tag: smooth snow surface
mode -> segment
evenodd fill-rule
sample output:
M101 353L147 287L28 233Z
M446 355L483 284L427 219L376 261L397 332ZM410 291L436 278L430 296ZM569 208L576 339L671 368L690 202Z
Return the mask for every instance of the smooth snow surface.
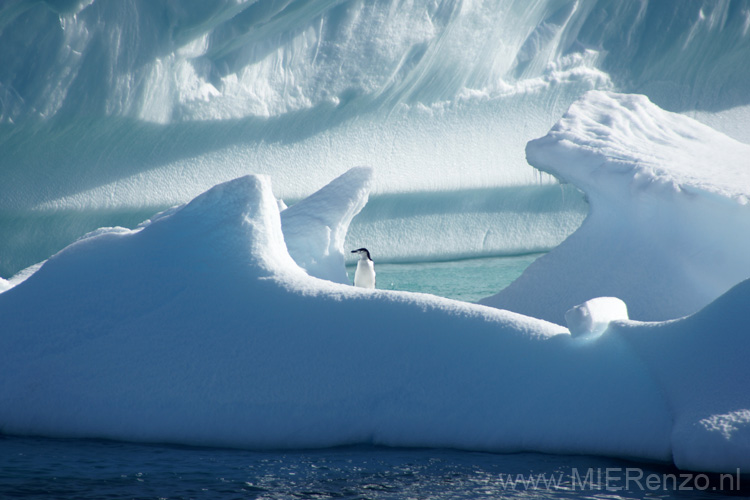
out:
M298 265L303 268L312 276L345 284L349 283L344 264L344 243L349 225L354 217L360 212L367 202L373 173L370 167L358 167L350 170L307 198L282 211L281 216L284 238L288 251Z
M589 200L590 212L582 226L560 246L534 262L516 282L483 303L564 324L564 313L573 306L595 297L612 296L625 300L631 318L642 320L666 320L694 313L750 274L750 147L687 117L660 109L644 96L592 91L576 102L546 136L530 142L526 150L530 164L580 188Z
M613 335L623 338L646 364L665 395L673 415L672 433L672 452L676 465L687 469L720 471L740 467L744 472L750 464L750 400L747 389L750 382L750 344L748 337L750 320L747 305L750 301L750 280L745 280L693 316L671 322L645 324L617 322L610 325ZM716 361L707 364L708 358Z
M87 437L262 448L311 447L356 443L448 447L482 450L602 454L653 460L675 460L677 465L719 470L750 466L743 413L750 405L745 390L750 374L744 337L750 282L745 282L696 316L678 322L651 324L624 322L595 339L574 339L564 327L517 314L422 294L361 289L308 276L286 252L277 202L265 177L247 176L215 187L185 205L161 214L134 230L101 230L50 258L33 276L0 295L0 427L5 433ZM695 401L682 381L686 375L701 396Z

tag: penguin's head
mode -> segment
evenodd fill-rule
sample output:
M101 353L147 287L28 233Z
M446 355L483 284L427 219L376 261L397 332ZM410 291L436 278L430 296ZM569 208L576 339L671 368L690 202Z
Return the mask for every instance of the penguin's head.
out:
M359 254L361 259L367 258L368 260L372 260L369 251L365 248L358 248L360 249L352 250L351 253L354 253Z

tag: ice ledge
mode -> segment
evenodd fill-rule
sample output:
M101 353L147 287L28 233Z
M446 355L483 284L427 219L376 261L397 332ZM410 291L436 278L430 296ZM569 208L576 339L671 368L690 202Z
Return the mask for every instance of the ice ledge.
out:
M593 297L616 296L626 301L631 318L642 320L667 320L694 313L750 274L750 207L747 203L750 190L750 147L689 118L660 109L644 96L591 91L576 102L546 136L527 143L527 159L533 166L583 190L589 201L590 213L580 228L550 253L534 262L518 280L495 296L484 299L482 303L563 324L565 311Z
M709 193L747 205L750 193L750 146L735 140L691 118L659 108L644 95L622 94L604 91L590 91L572 105L546 136L529 142L526 148L527 161L536 168L554 176L562 181L571 183L590 194L599 193L604 188L624 189L619 196L628 198L642 190L656 189L655 195L660 196L667 190Z

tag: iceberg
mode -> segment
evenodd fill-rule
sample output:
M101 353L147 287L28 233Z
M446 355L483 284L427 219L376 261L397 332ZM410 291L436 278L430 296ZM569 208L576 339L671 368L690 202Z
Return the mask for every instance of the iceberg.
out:
M546 136L529 142L525 151L531 165L581 189L589 202L590 212L581 227L551 252L534 262L515 282L494 296L480 302L563 324L565 311L590 299L605 296L618 297L626 303L631 318L642 320L667 320L694 313L750 275L750 147L685 116L660 109L645 96L592 90L575 103Z
M0 4L0 276L0 332L0 432L270 448L376 443L400 446L446 446L476 450L587 453L672 462L680 467L731 472L748 466L750 447L746 327L748 291L748 143L750 139L750 4L747 0L667 2L601 0L257 1L17 0ZM356 289L347 285L341 249L365 247L382 261L434 260L555 250L537 261L512 286L478 306L412 293Z
M703 470L732 470L750 466L744 388L750 375L742 327L749 319L742 304L750 298L750 282L743 283L694 316L676 322L648 323L613 321L599 337L573 338L563 326L511 312L417 293L361 289L310 276L289 255L282 230L282 217L268 177L246 176L214 187L186 204L156 216L135 229L115 228L96 232L53 256L33 275L0 295L0 429L5 433L261 448L321 447L355 443L462 448L476 450L599 454L668 462ZM688 376L702 396L697 401L689 397L682 376Z

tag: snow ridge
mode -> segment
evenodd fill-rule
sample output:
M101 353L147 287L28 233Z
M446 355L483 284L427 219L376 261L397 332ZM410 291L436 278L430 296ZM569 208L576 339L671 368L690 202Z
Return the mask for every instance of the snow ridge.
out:
M312 276L340 283L350 284L345 269L344 254L344 244L349 226L353 218L360 212L367 202L374 169L367 167L355 167L335 179L313 194L281 212L281 217L284 237L288 251L299 266L303 268Z

